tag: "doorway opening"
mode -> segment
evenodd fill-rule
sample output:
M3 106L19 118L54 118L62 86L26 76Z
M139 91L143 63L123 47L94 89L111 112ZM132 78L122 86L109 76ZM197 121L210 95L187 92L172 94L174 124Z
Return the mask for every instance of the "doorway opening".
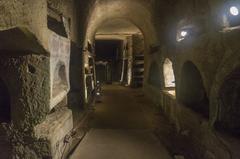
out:
M114 82L119 82L119 81L121 77L121 73L122 69L121 65L122 61L121 60L121 56L123 41L119 40L97 40L95 41L96 51L96 59L97 63L96 64L96 71L97 81L101 82L102 83L106 83L110 84Z
M145 50L144 37L141 31L132 23L127 20L121 19L113 19L105 22L97 29L95 37L96 71L97 81L110 84L115 83L119 83L125 86L130 86L136 88L143 86L144 76L144 52Z
M202 77L199 70L198 69L192 62L188 61L183 66L181 76L181 80L180 84L178 97L180 102L193 110L208 118L209 116L209 100L206 93L203 82Z

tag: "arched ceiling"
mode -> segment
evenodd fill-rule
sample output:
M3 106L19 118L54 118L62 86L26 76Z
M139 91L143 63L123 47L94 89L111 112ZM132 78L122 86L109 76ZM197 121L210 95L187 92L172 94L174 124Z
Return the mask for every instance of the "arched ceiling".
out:
M135 26L135 25L128 21L123 19L114 19L110 20L105 23L101 26L99 27L96 33L97 35L102 34L134 34L142 32Z
M149 4L150 3L143 0L97 0L94 5L90 15L89 14L88 22L86 30L86 34L85 43L86 45L87 40L89 40L93 41L94 37L97 32L97 30L103 31L110 27L111 26L115 26L115 27L110 31L115 31L121 29L121 27L124 27L125 29L134 30L132 27L134 25L129 25L129 23L131 23L138 27L140 29L144 36L146 41L150 44L155 43L157 40L156 34L155 30L153 26L151 8ZM121 22L117 20L116 21L114 19L124 19L129 22L126 22L122 23ZM116 27L116 25L120 23L121 23L120 26ZM111 23L111 21L115 21L114 23ZM105 26L105 29L103 29L103 26Z

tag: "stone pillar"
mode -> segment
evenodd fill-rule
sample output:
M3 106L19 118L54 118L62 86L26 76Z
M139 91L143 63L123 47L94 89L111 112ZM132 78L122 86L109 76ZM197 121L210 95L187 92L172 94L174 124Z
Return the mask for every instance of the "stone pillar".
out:
M15 28L0 32L0 52L1 56L0 61L0 78L5 84L9 92L11 109L11 118L9 122L0 123L0 132L4 132L8 141L11 145L11 152L7 158L32 158L36 159L49 158L60 158L62 150L64 149L64 139L70 132L73 127L72 118L72 113L66 106L66 98L69 88L68 72L69 68L68 63L69 57L64 52L64 50L70 50L67 45L62 44L62 37L57 37L56 44L59 49L57 54L52 53L51 44L49 41L50 54L41 44L33 34L27 28ZM68 42L66 38L64 42ZM60 49L64 46L63 50Z
M68 95L68 104L71 109L72 109L73 113L73 115L74 125L78 124L79 119L81 116L81 112L83 112L84 108L84 88L83 79L84 81L83 72L83 57L81 48L77 46L78 45L72 42L71 45L70 65L70 91Z

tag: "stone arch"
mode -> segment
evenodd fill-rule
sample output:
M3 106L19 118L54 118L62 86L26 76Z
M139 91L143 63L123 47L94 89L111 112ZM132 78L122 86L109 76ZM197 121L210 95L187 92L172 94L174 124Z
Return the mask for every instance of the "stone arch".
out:
M215 76L215 80L213 82L213 86L211 87L210 98L211 96L210 105L210 110L211 124L214 128L214 126L220 130L224 130L224 127L221 127L221 125L222 124L218 123L224 120L221 120L221 108L223 105L222 100L223 94L221 97L221 91L225 91L227 90L223 88L227 88L230 83L227 81L231 81L232 77L237 74L235 72L239 71L240 65L239 61L240 57L240 53L236 52L235 53L230 56L229 56L222 60L222 61L218 68ZM232 132L230 131L232 130L228 129L229 132Z
M130 21L137 26L142 32L146 39L150 44L156 42L157 37L156 36L155 30L151 21L151 14L148 8L142 3L138 3L135 1L131 1L113 0L115 1L102 2L102 3L97 1L98 5L95 5L90 16L89 15L88 23L86 31L86 35L84 44L86 44L87 40L93 40L95 35L96 31L103 22L112 19L118 18L125 19Z
M134 21L128 18L119 17L115 18L114 17L112 18L103 20L102 22L101 20L101 24L100 22L98 26L94 31L93 35L95 35L97 33L98 29L102 27L103 25L107 23L111 23L113 21L120 21L124 23L124 22L127 23L132 26L136 28L136 30L139 30L137 31L143 33L143 31L141 27L137 25Z
M160 71L158 64L155 62L153 62L150 67L149 69L148 82L150 85L155 86L159 88L161 87L161 84Z
M240 106L239 108L240 102L240 67L237 67L226 77L224 81L219 90L218 95L219 99L218 100L218 116L216 122L214 123L215 127L219 130L228 132L228 133L240 135Z
M1 78L0 79L0 123L7 123L11 122L11 106L10 95L7 87Z
M122 56L124 57L128 57L128 61L125 61L119 65L123 66L125 66L121 68L126 68L124 76L126 77L127 85L131 85L133 87L139 87L143 85L145 70L144 72L145 62L144 54L146 51L145 38L143 34L142 29L133 21L126 17L114 17L106 19L105 19L101 21L98 25L98 27L95 27L93 34L95 36L95 40L100 40L104 39L109 40L119 40L123 41L123 47L125 42L125 49L123 49ZM126 67L128 66L133 66L131 67ZM116 29L111 29L114 28Z
M203 80L200 72L193 62L188 61L186 62L185 62L182 68L181 75L180 84L178 88L178 98L179 102L185 105L195 111L201 114L206 117L210 116L209 115L209 100L206 93L204 86Z
M63 62L59 62L56 66L55 68L54 75L53 91L53 97L56 97L58 95L59 91L66 91L68 89L67 78L66 70L65 66Z
M164 82L166 88L170 88L170 87L174 88L175 86L175 77L173 68L173 64L171 60L167 58L166 58L163 64L163 68Z

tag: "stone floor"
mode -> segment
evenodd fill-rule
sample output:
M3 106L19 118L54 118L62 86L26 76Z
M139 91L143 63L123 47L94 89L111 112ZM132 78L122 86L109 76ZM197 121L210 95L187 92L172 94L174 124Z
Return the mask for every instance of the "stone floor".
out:
M106 85L103 89L102 102L96 104L96 110L91 120L90 125L91 129L70 157L70 159L170 159L172 158L163 145L153 133L154 127L154 118L156 115L154 110L149 106L149 102L144 98L140 89L133 89L121 86L114 84L116 85Z

